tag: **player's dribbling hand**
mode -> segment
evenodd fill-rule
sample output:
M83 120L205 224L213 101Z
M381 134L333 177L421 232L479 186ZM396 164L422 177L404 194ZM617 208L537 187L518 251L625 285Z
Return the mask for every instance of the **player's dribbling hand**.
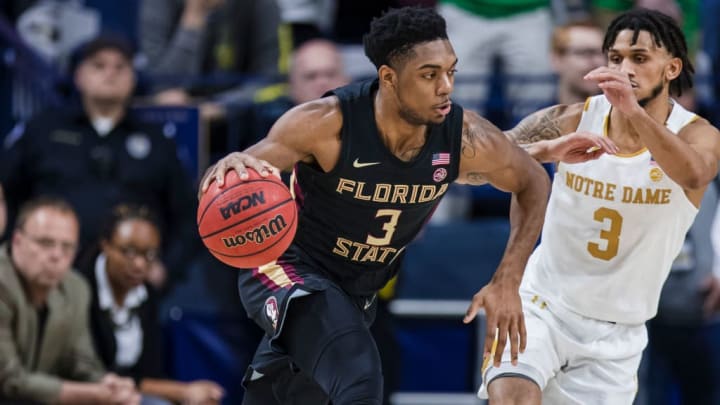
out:
M639 104L633 88L633 84L628 74L619 70L606 67L600 67L593 70L583 77L587 80L594 81L603 92L608 101L619 111L626 115L630 115L635 112L643 110Z
M519 282L507 280L493 280L474 295L463 322L468 323L474 319L480 308L484 308L486 316L487 325L485 338L483 358L486 359L492 354L496 336L497 342L494 352L493 366L499 367L504 349L509 338L510 342L511 360L513 365L517 365L518 353L524 352L526 345L526 332L521 301L518 290Z
M620 150L609 138L583 131L573 133L557 138L551 140L541 141L546 143L547 153L553 161L558 161L568 163L579 163L596 159L605 153L614 154Z
M280 170L265 160L258 159L249 154L241 152L233 152L220 160L213 166L207 169L202 179L198 197L205 193L212 182L216 181L221 188L224 184L225 174L230 170L235 170L238 174L241 180L246 180L249 176L246 168L252 168L259 174L264 177L268 175L273 175L280 177Z

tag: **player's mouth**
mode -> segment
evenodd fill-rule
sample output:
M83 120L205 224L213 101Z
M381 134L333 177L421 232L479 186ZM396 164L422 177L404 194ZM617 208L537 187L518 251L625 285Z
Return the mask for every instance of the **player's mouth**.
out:
M451 101L447 101L447 102L435 106L434 109L444 116L450 113L452 102Z

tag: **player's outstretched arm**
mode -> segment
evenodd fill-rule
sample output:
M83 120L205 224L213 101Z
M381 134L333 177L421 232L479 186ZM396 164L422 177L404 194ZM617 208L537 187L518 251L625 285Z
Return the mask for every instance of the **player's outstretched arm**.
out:
M717 163L720 158L720 132L704 119L699 119L683 127L676 136L666 126L663 119L654 118L639 104L628 75L623 72L605 67L600 67L587 74L585 79L597 82L604 94L615 110L619 111L628 121L652 155L654 160L671 179L684 188L690 199L698 206L706 187L717 173L718 167Z
M246 168L252 168L263 176L272 174L279 175L279 170L290 170L297 161L309 162L314 161L325 167L332 167L335 163L340 142L339 134L342 126L342 115L340 111L338 98L328 97L302 104L283 114L273 126L267 136L257 143L242 152L232 152L207 170L201 182L200 194L204 193L212 181L217 181L219 185L223 185L226 171L235 170L242 179L248 178Z
M582 112L583 104L576 104L572 105L556 105L539 111L530 115L524 119L514 128L505 132L506 137L524 149L534 158L540 162L554 162L561 161L569 163L577 163L599 158L604 153L617 153L617 148L612 141L599 135L586 132L574 132L578 125Z
M550 181L544 169L524 151L509 141L499 129L473 112L465 111L459 182L470 184L481 184L488 182L499 189L513 193L510 214L511 230L504 255L490 283L475 294L463 322L470 322L481 307L485 309L487 321L487 334L485 342L485 358L490 354L497 330L497 345L494 362L499 365L503 349L509 339L512 361L516 363L518 351L525 348L526 336L520 296L518 291L526 263L538 237L543 221L549 190Z

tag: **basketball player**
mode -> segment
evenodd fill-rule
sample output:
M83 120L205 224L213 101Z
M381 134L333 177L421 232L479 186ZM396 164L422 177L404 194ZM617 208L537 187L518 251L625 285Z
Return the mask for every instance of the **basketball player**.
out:
M559 162L546 215L541 242L529 260L521 287L527 334L527 349L517 358L506 348L490 355L480 395L489 394L490 404L631 404L637 389L635 376L647 338L644 322L655 315L662 285L690 227L708 183L716 176L720 149L720 133L705 120L686 110L669 97L692 85L693 68L688 58L684 36L671 18L656 11L637 9L618 16L609 26L602 45L608 64L590 72L585 79L596 82L604 94L589 98L584 104L558 105L532 115L507 134L541 161L552 160L544 155L570 131L587 131L607 136L620 150L583 163ZM493 346L494 333L486 335L486 351ZM474 303L469 314L471 319L480 303Z
M487 182L513 193L512 230L505 255L492 282L476 296L487 312L490 327L513 337L512 352L518 352L517 342L524 342L524 327L518 287L525 264L541 227L549 184L541 166L489 122L451 102L457 59L447 38L445 22L433 9L404 8L391 10L373 22L364 40L366 54L378 69L378 78L339 88L326 97L300 105L280 117L265 139L243 152L229 154L206 173L200 192L205 191L212 180L222 185L225 171L235 170L246 179L248 166L266 175L294 167L292 186L300 213L298 230L293 244L279 260L239 274L239 290L246 312L267 332L245 377L245 404L381 404L382 382L378 353L368 329L373 317L376 292L396 273L405 247L417 235L452 181L474 184ZM599 137L578 135L585 150L594 144L602 149L594 157L608 150L608 144Z

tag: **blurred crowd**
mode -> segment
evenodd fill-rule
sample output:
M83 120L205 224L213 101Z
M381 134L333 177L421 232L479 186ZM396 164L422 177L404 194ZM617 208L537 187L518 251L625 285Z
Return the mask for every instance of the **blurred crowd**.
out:
M606 62L601 49L605 27L614 15L635 6L657 9L681 21L697 71L697 87L686 91L679 103L720 125L720 0L382 0L369 2L348 0L131 0L114 3L100 0L3 0L0 7L0 203L0 399L21 403L194 404L236 403L235 387L201 376L195 380L171 374L165 348L166 328L160 327L183 286L197 282L197 271L209 278L206 294L229 312L241 313L231 269L215 261L202 247L195 228L197 179L208 164L229 152L243 149L263 138L278 117L291 108L359 78L372 77L377 72L363 54L361 42L371 20L389 7L412 5L437 8L447 21L449 37L459 58L455 98L463 106L477 110L505 130L531 111L556 103L579 103L599 90L582 76ZM720 223L715 219L716 191L701 212L664 292L659 316L650 323L650 340L638 404L660 404L683 398L687 404L708 404L720 375L720 335L713 314L702 314L704 292L720 279ZM492 190L451 189L432 221L439 226L508 214L509 196ZM190 157L177 152L183 141L171 124L176 111L191 111L198 116L191 135L196 144ZM391 326L377 332L381 355L395 357ZM388 395L397 387L399 367L394 360L385 371ZM155 122L143 118L143 109L167 108L167 117ZM241 327L252 342L259 337L256 326L241 318ZM379 322L383 326L393 316L386 311ZM692 356L675 348L693 348ZM382 297L392 300L392 289Z

